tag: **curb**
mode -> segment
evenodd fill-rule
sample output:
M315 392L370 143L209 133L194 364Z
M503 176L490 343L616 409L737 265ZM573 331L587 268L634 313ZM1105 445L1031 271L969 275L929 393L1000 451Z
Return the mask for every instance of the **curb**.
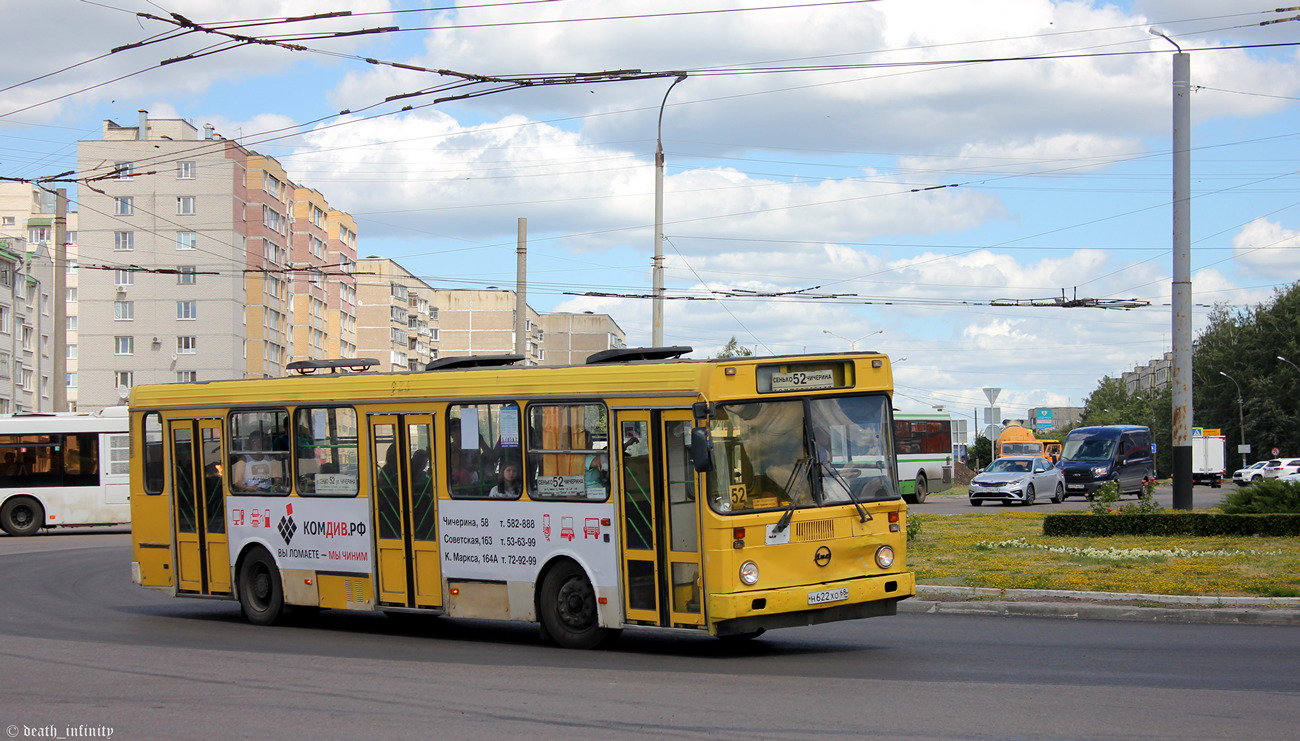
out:
M898 603L898 613L1050 617L1097 620L1221 624L1300 625L1300 598L1217 597L1088 592L1076 592L1061 590L1005 590L964 587L917 586L917 597ZM1134 601L1172 605L1168 607L1104 604L1104 602ZM957 600L924 600L925 595L957 597ZM1036 601L1051 598L1060 601Z

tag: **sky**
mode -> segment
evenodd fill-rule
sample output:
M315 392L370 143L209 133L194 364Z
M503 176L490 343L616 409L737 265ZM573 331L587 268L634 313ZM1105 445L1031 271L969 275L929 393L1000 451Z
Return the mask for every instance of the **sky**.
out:
M7 31L0 77L0 177L37 180L76 170L76 141L100 138L104 118L134 126L141 108L153 118L183 118L280 160L296 183L316 189L358 221L360 255L389 257L436 288L513 288L519 219L526 219L529 303L535 310L608 313L634 346L651 345L656 141L663 145L664 344L693 346L693 357L713 357L731 338L760 355L874 349L894 358L897 408L910 412L938 407L969 417L987 404L982 388L999 388L1002 417L1018 417L1033 406L1080 406L1097 384L1171 351L1172 195L1172 56L1177 46L1192 57L1192 271L1195 332L1216 305L1248 309L1300 278L1300 15L1252 0L1139 0L1111 3L1034 0L885 0L795 3L778 0L487 0L433 6L397 0L180 0L0 0ZM1136 309L1033 307L1062 296ZM352 15L284 22L335 9Z

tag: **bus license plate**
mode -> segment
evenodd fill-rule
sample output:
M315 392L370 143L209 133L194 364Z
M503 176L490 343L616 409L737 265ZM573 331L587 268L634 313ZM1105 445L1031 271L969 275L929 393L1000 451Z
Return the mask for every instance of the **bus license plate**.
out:
M849 592L848 588L833 589L817 591L808 593L808 605L823 604L847 600L849 597Z

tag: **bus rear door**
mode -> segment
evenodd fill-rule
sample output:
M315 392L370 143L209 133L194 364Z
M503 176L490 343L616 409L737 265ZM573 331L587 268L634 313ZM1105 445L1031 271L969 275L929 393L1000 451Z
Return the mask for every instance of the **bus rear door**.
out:
M176 581L178 591L202 594L231 594L231 572L224 502L225 472L222 457L222 428L220 419L184 419L169 421L170 458L172 465L172 488L177 572Z
M432 455L433 416L429 414L385 414L370 416L372 498L376 531L378 582L378 600L381 604L402 607L435 607L443 604L437 528Z
M689 454L689 437L693 419L689 411L621 411L616 418L618 437L622 445L619 471L623 534L622 568L624 587L626 619L637 624L661 626L696 627L704 624L697 479Z

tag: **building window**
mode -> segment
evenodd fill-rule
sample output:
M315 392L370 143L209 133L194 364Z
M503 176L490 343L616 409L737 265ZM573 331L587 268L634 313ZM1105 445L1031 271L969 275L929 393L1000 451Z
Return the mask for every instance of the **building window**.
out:
M177 198L177 215L194 215L196 212L195 196L181 196Z
M0 332L7 334L11 332L10 328L12 315L9 307L0 305Z
M181 336L177 338L177 354L195 354L197 351L197 336Z
M177 285L196 285L196 268L193 266L178 266L177 271Z
M196 249L197 237L197 233L192 231L178 231L176 234L176 248L179 250L192 250Z
M134 336L116 336L114 339L114 354L119 355L134 355Z
M10 264L6 263L0 265L0 287L9 288L12 283L12 270Z
M10 359L11 357L9 353L0 353L0 377L10 377Z
M78 301L78 287L67 287L65 294L65 300L69 303L74 303Z
M176 301L176 318L182 320L192 320L197 318L197 302L193 300Z
M39 244L44 244L49 242L50 238L50 227L46 226L37 226L35 227L29 227L29 242Z
M13 226L16 224L16 220L14 216L4 216L0 218L0 225L7 226Z
M77 243L78 239L78 232L74 231L67 231L65 235L65 244L72 245Z
M118 231L114 233L114 251L130 251L134 250L134 232L128 231Z
M65 376L65 383L68 388L77 388L77 373L67 373Z
M114 215L123 216L128 216L133 215L133 197L115 197Z
M65 346L66 353L65 355L67 359L76 359L77 357L78 348L77 344L69 344Z
M66 274L75 275L78 269L78 261L74 259L68 259L66 265Z
M134 319L134 302L128 300L114 301L114 319L120 321L130 321Z
M192 383L197 382L197 371L192 370L176 371L176 381L179 383Z
M134 270L128 269L115 269L114 274L114 285L123 287L126 286L134 285Z
M133 371L115 371L114 375L115 379L115 387L120 389L125 388L129 389L133 387Z
M21 328L21 345L24 350L29 351L33 350L33 327L24 324Z
M78 316L67 316L65 319L65 329L69 331L76 331L78 328Z
M196 162L192 161L181 161L177 163L177 179L196 179Z
M132 180L134 172L133 163L131 162L117 162L115 164L116 180Z

